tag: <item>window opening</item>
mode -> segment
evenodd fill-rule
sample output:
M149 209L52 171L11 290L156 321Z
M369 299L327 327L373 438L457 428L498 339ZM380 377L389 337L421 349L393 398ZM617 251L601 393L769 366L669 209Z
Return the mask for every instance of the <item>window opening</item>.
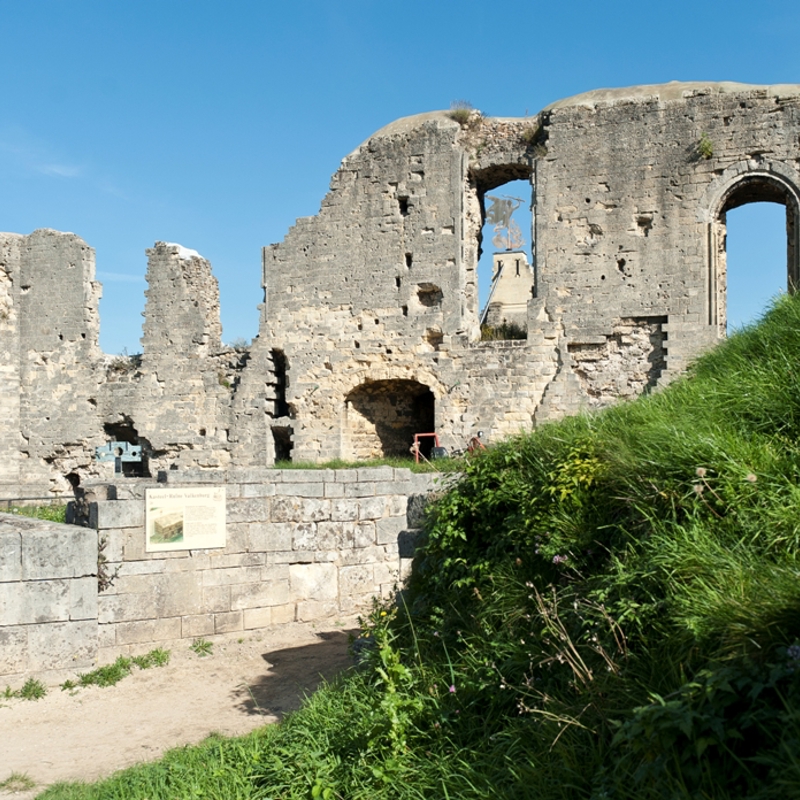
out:
M725 242L726 258L726 321L728 334L757 320L766 310L774 296L787 289L787 230L786 207L774 202L751 202L726 212Z
M533 294L534 282L530 243L532 193L530 180L513 180L486 191L481 198L483 225L479 239L478 290L480 317L483 338L506 338L498 333L512 328L518 333L512 338L518 338L519 331L527 328L527 301Z

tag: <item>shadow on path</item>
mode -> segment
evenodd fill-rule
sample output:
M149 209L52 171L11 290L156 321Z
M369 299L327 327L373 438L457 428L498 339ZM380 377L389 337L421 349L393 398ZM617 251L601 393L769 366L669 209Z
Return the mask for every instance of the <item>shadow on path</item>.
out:
M354 664L348 650L350 635L358 635L358 629L317 633L318 642L264 653L262 657L270 671L248 685L242 685L233 692L237 708L247 714L280 717L299 708L305 696L311 694L323 680L330 680Z

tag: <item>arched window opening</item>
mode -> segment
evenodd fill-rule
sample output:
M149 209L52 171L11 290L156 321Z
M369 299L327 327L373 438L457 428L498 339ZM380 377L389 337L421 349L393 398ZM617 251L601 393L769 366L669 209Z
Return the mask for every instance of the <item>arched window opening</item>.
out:
M754 322L762 315L777 294L787 289L786 210L784 205L771 202L753 202L726 212L726 262L727 266L726 317L727 331L729 335L739 328Z
M758 318L766 309L771 299L781 291L794 290L798 282L800 248L798 244L798 201L796 191L783 179L770 174L755 173L747 175L729 188L720 201L712 231L710 284L716 288L709 293L709 323L715 324L721 337Z
M413 380L396 379L365 382L351 391L345 399L345 432L349 445L350 457L360 460L383 457L409 457L415 433L433 433L435 422L435 402L433 394L428 386ZM420 450L425 457L429 457L433 440L425 439Z

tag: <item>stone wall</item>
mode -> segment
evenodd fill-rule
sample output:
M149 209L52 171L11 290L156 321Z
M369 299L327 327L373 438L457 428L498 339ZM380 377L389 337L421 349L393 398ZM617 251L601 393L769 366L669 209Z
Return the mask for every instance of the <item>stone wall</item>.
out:
M138 652L171 640L261 628L293 621L307 622L349 615L367 609L373 596L390 597L409 569L422 504L412 498L424 498L436 484L431 476L385 467L347 470L283 470L243 469L218 472L199 470L170 474L169 487L225 484L227 493L227 544L221 549L145 553L144 491L156 481L139 479L93 490L97 498L105 492L119 499L98 499L89 506L89 528L57 525L0 514L0 676L16 677L33 672L60 678L125 653ZM112 583L98 592L98 543L102 543L103 573Z
M95 530L46 522L0 513L0 676L16 676L34 673L59 677L64 671L92 668L98 653L97 540Z

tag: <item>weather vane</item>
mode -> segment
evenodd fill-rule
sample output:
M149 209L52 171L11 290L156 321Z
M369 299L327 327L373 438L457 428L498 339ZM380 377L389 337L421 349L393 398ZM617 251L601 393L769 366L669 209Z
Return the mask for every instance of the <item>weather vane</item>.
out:
M512 214L522 205L523 199L507 196L493 196L487 195L487 199L492 202L486 213L486 220L494 226L495 234L492 241L496 249L514 250L519 249L523 246L524 238L518 225L512 218Z

